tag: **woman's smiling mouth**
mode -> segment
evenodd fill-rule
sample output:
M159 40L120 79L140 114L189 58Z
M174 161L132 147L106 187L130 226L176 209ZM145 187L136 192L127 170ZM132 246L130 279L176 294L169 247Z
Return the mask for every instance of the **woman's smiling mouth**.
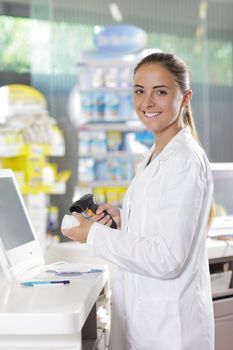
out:
M149 118L153 118L157 117L162 113L160 112L148 112L144 111L144 113L145 117Z

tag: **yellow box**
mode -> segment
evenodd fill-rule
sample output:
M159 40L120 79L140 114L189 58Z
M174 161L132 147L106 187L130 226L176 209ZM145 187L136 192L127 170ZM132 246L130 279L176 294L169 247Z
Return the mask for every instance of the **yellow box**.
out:
M1 160L2 166L5 168L9 168L16 172L22 171L24 172L25 184L31 188L35 188L35 187L43 185L42 181L43 169L44 163L45 165L44 147L40 145L26 145L24 150L24 154L17 157L5 158Z

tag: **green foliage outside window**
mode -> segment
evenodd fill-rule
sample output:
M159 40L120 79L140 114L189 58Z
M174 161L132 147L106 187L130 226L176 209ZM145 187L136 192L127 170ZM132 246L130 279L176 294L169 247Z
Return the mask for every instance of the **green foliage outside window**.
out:
M12 71L18 73L25 73L30 71L30 23L28 19L4 16L0 16L0 71Z

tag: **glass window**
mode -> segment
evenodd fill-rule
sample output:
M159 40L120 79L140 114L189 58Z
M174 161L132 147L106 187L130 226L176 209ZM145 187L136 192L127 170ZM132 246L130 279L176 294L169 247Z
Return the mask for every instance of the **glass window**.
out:
M30 19L24 18L5 16L0 16L0 26L1 30L0 41L0 71L13 71L17 73L26 73L30 71Z

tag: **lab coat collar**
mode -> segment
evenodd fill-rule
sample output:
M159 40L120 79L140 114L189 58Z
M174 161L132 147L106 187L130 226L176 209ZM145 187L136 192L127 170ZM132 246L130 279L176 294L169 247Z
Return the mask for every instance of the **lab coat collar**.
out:
M183 143L186 138L192 137L191 131L189 126L186 126L181 130L171 139L158 156L158 160L163 161L169 159L171 155L176 149L178 145ZM156 145L156 140L155 143Z
M183 143L186 138L192 137L191 131L189 126L186 126L176 134L168 143L156 158L155 158L153 163L155 162L164 161L168 160L170 157L175 151L178 145L178 144ZM153 145L148 152L143 162L143 166L147 166L145 165L148 164L149 160L151 157L155 147L155 145ZM156 141L155 139L155 143L156 145Z

